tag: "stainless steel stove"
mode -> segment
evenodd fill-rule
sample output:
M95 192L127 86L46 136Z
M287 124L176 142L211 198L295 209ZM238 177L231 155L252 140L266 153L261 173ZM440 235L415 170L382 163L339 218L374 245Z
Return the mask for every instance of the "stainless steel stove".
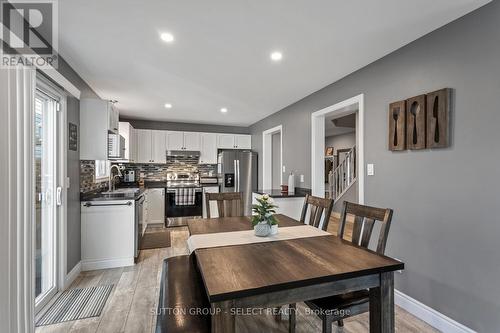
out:
M199 172L168 172L167 175L167 189L172 188L172 189L179 188L200 188Z
M167 221L171 218L175 217L198 216L202 216L202 188L200 184L199 172L169 172L167 175L167 185L165 196L165 206Z

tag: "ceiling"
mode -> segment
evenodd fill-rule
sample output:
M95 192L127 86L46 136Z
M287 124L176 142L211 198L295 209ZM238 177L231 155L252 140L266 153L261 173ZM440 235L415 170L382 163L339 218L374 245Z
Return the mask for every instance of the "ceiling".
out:
M65 0L59 2L59 52L102 98L118 100L117 106L123 116L141 119L247 126L289 105L447 23L489 2L489 0L349 0L300 0L246 1L242 0L182 1L160 0ZM175 42L168 44L160 40L159 35L162 31L174 34ZM279 62L270 61L271 51L281 51L284 58ZM164 103L172 103L172 109L164 109ZM219 111L223 106L229 111L224 114Z
M358 104L354 104L339 110L340 114L350 113L346 115L340 116L333 115L325 117L325 137L334 136L349 133L355 132L356 122L356 113L359 109Z

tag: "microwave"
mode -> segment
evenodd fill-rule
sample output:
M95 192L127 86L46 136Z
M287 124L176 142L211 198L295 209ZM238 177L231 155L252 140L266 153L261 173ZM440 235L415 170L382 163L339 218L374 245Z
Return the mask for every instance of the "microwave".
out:
M113 159L124 159L125 155L125 138L122 136L118 134L108 134L108 158Z

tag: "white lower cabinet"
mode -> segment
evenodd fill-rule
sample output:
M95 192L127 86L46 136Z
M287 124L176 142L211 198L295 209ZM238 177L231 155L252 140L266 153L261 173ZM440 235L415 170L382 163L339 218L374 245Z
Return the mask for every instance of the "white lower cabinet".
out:
M102 201L82 202L81 207L81 244L82 270L86 271L91 270L102 269L134 265L135 217L135 207L133 199L125 201Z
M145 222L147 224L164 224L165 220L165 188L153 188L146 190L145 195L146 195L145 204L146 215Z

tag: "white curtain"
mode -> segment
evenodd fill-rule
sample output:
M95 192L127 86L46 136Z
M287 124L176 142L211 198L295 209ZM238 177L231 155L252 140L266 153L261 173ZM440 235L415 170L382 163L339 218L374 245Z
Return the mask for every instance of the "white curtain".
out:
M33 238L33 215L32 211L33 197L32 193L33 167L32 147L33 107L36 71L30 68L19 67L11 69L0 69L0 108L2 117L0 123L0 187L1 191L0 210L0 328L5 332L20 333L33 332L34 301L33 288L34 284L33 275L34 270L32 250Z

